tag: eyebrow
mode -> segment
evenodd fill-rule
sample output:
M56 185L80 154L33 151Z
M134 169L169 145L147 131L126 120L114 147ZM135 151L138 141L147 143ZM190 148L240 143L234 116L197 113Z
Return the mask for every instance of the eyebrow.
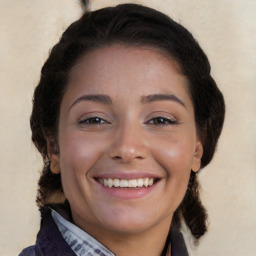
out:
M184 103L176 96L172 94L155 94L151 95L143 96L141 98L141 103L144 104L145 104L157 101L162 101L169 100L174 101L180 104L184 107L186 107ZM112 100L111 99L108 95L98 94L94 94L96 95L84 95L76 99L69 108L69 110L75 105L80 102L83 101L91 101L100 103L105 105L109 105L113 104Z
M186 108L186 106L182 100L181 100L176 96L172 94L152 94L154 95L142 96L141 98L141 102L144 104L153 102L158 101L163 101L167 100L174 101L178 103L184 107Z
M112 103L112 101L110 97L106 95L98 94L94 94L96 95L84 95L76 99L69 108L69 111L73 106L82 101L91 101L100 103L106 105L111 105Z

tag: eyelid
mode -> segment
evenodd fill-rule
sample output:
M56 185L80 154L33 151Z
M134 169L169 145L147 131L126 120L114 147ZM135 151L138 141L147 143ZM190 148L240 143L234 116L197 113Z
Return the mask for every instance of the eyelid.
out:
M106 123L109 124L111 123L111 119L107 116L106 115L106 114L99 112L92 112L84 114L80 117L80 119L79 117L77 122L80 124L86 123L85 121L90 119L97 118L98 118L102 120ZM89 124L88 122L87 124Z
M174 121L177 121L177 119L174 115L169 112L161 111L156 111L152 113L150 113L147 117L147 119L151 119L159 117L160 119L160 117Z
M155 117L152 118L148 121L147 122L148 124L157 125L168 125L177 124L177 121L172 119L160 116ZM157 123L152 123L150 122L157 119L163 119L163 120L168 122L164 123L162 123L156 124Z
M94 125L93 123L86 122L93 119L97 119L96 118L102 121L105 121L103 122L108 124L109 122L104 119L100 117L94 116L96 117L87 117L83 119L81 119L77 122L79 122L79 124L83 124ZM95 123L95 126L96 125L101 124L102 124L100 121L99 123Z
M179 123L177 118L173 115L170 113L169 112L157 111L158 112L154 112L149 115L148 114L147 121L144 123L148 124L153 125L172 125L177 124ZM157 118L161 119L161 118L165 120L166 121L168 121L165 123L161 123L163 124L159 123L159 124L153 123L149 123L151 122L155 119L157 119Z

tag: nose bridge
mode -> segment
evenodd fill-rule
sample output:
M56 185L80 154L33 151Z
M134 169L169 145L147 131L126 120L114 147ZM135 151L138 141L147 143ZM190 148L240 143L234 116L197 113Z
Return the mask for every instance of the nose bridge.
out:
M140 123L135 123L128 120L119 125L116 131L116 135L112 144L110 148L110 157L113 159L120 159L124 162L130 162L134 160L135 159L144 159L146 156L146 147L143 134L143 128L138 124Z

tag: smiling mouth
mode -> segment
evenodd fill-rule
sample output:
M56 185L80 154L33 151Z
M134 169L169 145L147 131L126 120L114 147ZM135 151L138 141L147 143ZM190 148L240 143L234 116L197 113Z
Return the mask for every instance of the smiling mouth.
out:
M97 178L96 180L101 184L106 187L113 188L137 188L150 187L158 181L158 179L154 178L146 178L130 179L126 179L108 178Z

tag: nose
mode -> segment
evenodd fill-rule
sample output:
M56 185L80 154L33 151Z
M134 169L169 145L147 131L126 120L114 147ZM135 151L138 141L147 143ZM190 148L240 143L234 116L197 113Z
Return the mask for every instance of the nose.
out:
M147 149L145 137L142 128L134 125L128 125L120 127L119 128L116 132L114 138L110 147L109 148L109 157L113 159L114 160L118 160L123 162L124 163L129 163L135 160L141 160L146 158L147 156Z

